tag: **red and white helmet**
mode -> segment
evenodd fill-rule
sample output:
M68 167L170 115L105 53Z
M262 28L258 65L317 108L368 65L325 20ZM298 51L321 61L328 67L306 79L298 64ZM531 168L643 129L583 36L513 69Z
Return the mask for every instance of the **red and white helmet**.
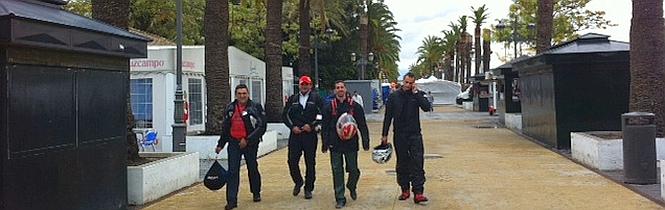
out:
M358 127L356 121L352 115L347 113L343 113L338 119L337 123L336 124L336 130L339 137L343 140L349 140L353 138L357 133Z

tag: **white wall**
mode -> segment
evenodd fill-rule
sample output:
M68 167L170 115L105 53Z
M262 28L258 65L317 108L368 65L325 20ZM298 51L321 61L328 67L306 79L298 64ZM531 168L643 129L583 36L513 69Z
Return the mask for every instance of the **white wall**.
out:
M131 59L130 64L131 79L148 78L153 78L153 127L158 133L159 143L156 147L157 152L172 152L172 130L174 106L176 83L175 78L176 46L148 46L148 58L142 59ZM252 80L261 81L261 103L265 105L266 95L266 83L265 79L266 67L264 62L234 47L229 47L230 83L231 87L229 91L234 100L234 88L238 80L251 78ZM193 78L202 79L203 124L187 126L188 132L204 132L207 108L205 81L205 55L204 46L183 46L183 67L182 88L186 93L190 93L188 79ZM293 71L291 67L282 67L283 93L287 97L293 93ZM252 89L251 80L247 85Z

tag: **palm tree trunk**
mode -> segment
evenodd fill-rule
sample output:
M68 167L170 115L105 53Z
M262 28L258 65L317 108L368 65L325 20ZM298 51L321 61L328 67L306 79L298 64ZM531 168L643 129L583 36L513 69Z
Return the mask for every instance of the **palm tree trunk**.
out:
M462 43L460 38L456 45L456 52L455 57L456 55L455 64L455 82L463 83L462 82L462 77L460 73L461 65L462 51L461 49Z
M663 0L635 0L631 2L633 7L632 15L630 37L630 63L631 79L630 102L629 108L631 112L649 112L656 114L657 136L662 137L665 129L665 94L663 90L665 87L665 21L663 18Z
M483 63L482 61L483 67L483 73L488 71L490 70L491 42L491 30L487 29L483 29L483 53L482 58L483 56Z
M475 46L475 71L474 75L478 75L480 72L482 59L481 57L482 53L481 42L481 26L482 25L478 24L475 29L475 38L474 42Z
M93 18L126 30L129 29L129 22L130 0L91 0L92 8L92 12ZM138 153L139 150L136 135L133 130L135 126L134 117L131 107L130 86L130 78L129 69L126 70L128 71L127 78L127 83L125 87L126 91L127 129L126 139L127 143L127 158L130 163L140 160ZM126 66L130 66L128 62Z
M221 134L221 124L224 109L231 99L230 90L228 51L229 35L229 7L228 0L207 0L204 17L205 49L205 72L206 88L207 92L206 96L207 100L206 133L218 135Z
M282 17L282 10L283 4L282 0L267 0L267 22L265 34L266 34L266 45L265 49L266 61L266 79L267 83L266 94L267 99L266 106L266 114L269 122L281 122L281 117L282 109L284 105L284 100L282 97L282 48L282 35L281 31Z
M310 40L311 30L310 21L311 23L310 10L310 0L299 0L299 23L300 27L299 36L299 49L298 70L299 76L304 75L312 75L311 70L310 54L311 44Z
M537 45L536 49L538 53L542 52L546 50L550 47L553 31L553 5L554 0L539 0L538 7L538 23L536 24L537 28Z
M472 65L471 58L471 51L473 47L472 38L473 37L469 34L467 34L467 44L465 53L466 55L466 80L468 84L470 82L471 72L471 63Z

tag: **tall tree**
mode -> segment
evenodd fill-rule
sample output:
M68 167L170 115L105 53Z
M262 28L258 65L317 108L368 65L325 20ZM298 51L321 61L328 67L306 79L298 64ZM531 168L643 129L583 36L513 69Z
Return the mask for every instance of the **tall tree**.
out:
M611 21L605 19L605 11L593 11L586 9L586 5L592 0L561 0L553 1L553 30L551 43L556 44L576 38L578 36L577 32L589 29L604 29L608 27L615 26ZM509 22L515 18L521 23L517 29L518 36L526 44L530 47L536 47L536 37L537 33L528 27L537 24L536 20L539 0L521 0L511 5L509 15L503 20ZM498 32L494 34L495 41L504 42L511 40L511 30L494 30Z
M423 65L421 76L429 76L434 75L435 71L441 66L440 63L442 56L444 52L443 44L441 38L434 36L426 36L422 43L422 44L417 50L419 57L417 61L418 65Z
M665 21L663 18L663 0L634 0L632 3L632 16L630 34L630 65L631 75L630 102L629 109L633 112L649 112L656 114L657 135L662 137L665 129L665 95L663 91L665 87Z
M554 7L553 0L539 0L538 3L538 11L537 15L538 19L538 23L536 24L537 30L536 53L539 53L544 51L550 47L553 31L553 11Z
M312 75L311 70L310 52L311 46L311 42L310 38L311 34L311 28L310 24L311 20L310 10L311 6L310 4L310 0L299 0L299 24L300 28L299 35L299 47L298 70L298 75Z
M459 36L460 34L459 50L458 55L459 53L460 61L459 70L460 74L460 78L459 82L462 83L467 83L468 78L466 76L465 72L467 68L466 66L467 64L467 58L469 55L468 42L466 35L467 37L467 28L468 24L467 20L467 16L461 16L458 20L460 31Z
M204 19L205 49L205 71L207 108L207 112L205 129L207 134L213 134L217 135L221 133L221 121L224 114L224 110L231 99L231 95L229 80L229 63L228 56L229 34L229 0L207 0L206 3Z
M454 69L454 65L456 45L458 37L453 30L444 30L443 33L444 34L443 39L444 61L443 67L445 74L445 79L450 81L454 81L454 75L455 77Z
M483 32L483 73L486 72L490 70L490 66L491 50L491 30L489 29L484 29Z
M265 51L266 57L266 79L267 83L266 94L267 98L266 107L266 114L269 122L281 122L281 117L282 109L284 106L284 100L282 96L282 32L281 34L283 0L267 0L267 23L265 31L266 37Z
M455 42L453 43L454 49L453 55L454 59L454 73L453 80L451 81L457 82L461 82L460 77L460 70L459 72L460 67L461 53L460 55L461 50L460 45L461 47L461 31L460 26L453 22L452 21L449 25L451 33L455 37L454 40Z
M484 5L476 9L473 7L471 7L472 11L473 11L474 15L472 19L475 25L475 29L474 33L475 41L474 40L475 46L475 71L474 75L478 75L480 72L482 59L481 58L482 51L481 44L481 29L482 25L488 17L487 10L486 6Z
M93 18L123 29L128 30L129 26L129 7L130 3L129 0L92 0L92 14ZM126 87L127 95L126 101L127 111L127 133L126 138L128 147L127 148L128 156L127 156L129 163L140 160L138 153L139 150L136 135L133 130L135 126L134 117L131 107L130 86L129 74L127 74L127 83ZM129 68L129 63L127 63L127 67Z

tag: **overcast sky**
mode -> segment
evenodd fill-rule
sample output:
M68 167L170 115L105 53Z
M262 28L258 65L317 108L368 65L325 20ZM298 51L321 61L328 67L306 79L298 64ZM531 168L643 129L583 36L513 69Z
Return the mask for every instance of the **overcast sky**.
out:
M399 67L401 73L403 74L408 71L408 66L416 61L417 57L416 52L422 41L426 36L431 35L442 36L441 30L448 29L447 25L452 21L456 21L461 15L472 16L471 6L479 7L485 4L489 10L489 17L487 22L484 27L497 24L496 19L502 18L507 16L509 6L513 0L468 0L464 1L456 0L385 0L385 2L393 13L398 24L398 28L403 30L397 34L402 37ZM629 33L631 13L631 0L592 0L586 7L591 10L603 10L607 13L605 18L619 25L603 30L598 29L581 32L580 34L591 32L606 34L611 36L610 39L625 41L629 41ZM491 69L502 64L498 59L497 55L503 55L504 51L501 44L495 43L491 46L495 53L492 56ZM469 19L469 27L467 30L472 33L474 29L473 23Z

